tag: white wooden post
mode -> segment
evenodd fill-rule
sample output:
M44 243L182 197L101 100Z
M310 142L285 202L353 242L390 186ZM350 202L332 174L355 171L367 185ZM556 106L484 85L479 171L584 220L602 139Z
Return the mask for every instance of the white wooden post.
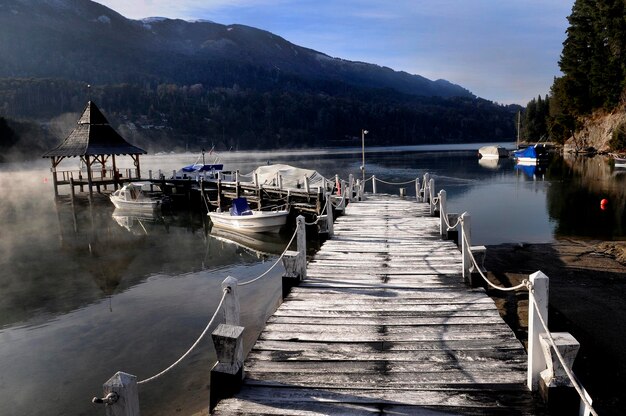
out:
M281 191L283 188L283 179L282 175L279 174L278 177L278 186Z
M440 219L440 235L442 239L447 239L448 233L446 220L447 220L446 206L446 202L447 194L445 190L441 190L438 195L439 199L439 203L440 211L439 209Z
M435 185L434 178L430 178L429 183L429 194L430 200L429 204L430 214L431 217L435 215L435 206L434 202L435 194Z
M548 321L549 278L542 271L537 271L529 276L532 289L529 294L528 319L528 358L527 381L527 387L532 391L537 390L541 371L547 368L545 358L540 343L540 335L545 332L542 324L538 316L539 313L543 318L547 327Z
M341 212L345 212L346 202L348 195L345 193L350 191L347 189L347 185L345 180L341 180L340 185L342 190L340 206L337 209L341 211Z
M471 274L470 270L471 266L471 259L470 255L471 245L471 216L465 211L461 216L461 232L460 230L461 237L462 261L463 271L462 275L465 281L471 284Z
M259 185L258 173L255 172L254 175L254 182L255 186L257 189L258 191Z
M304 187L308 198L308 195L310 190L310 186L309 179L307 175L304 175Z
M176 179L180 179L176 177L176 170L173 170L172 178Z
M416 199L417 202L422 202L422 197L420 194L421 190L420 187L420 183L419 178L416 178L415 181Z
M424 174L422 183L423 185L423 193L424 191L423 198L423 202L429 202L430 200L429 187L430 175L428 172Z
M296 219L296 233L297 251L287 250L283 258L283 264L285 268L285 273L284 277L290 279L297 279L299 282L306 278L306 237L305 218L300 214ZM292 286L288 281L286 286ZM283 285L285 286L285 280L283 280Z
M237 284L238 282L236 278L229 276L222 282L222 290L229 290L224 300L223 309L224 323L238 326L240 322L240 305Z
M376 179L375 175L372 175L372 193L375 194L377 193Z
M240 389L244 375L243 359L243 337L244 327L235 325L221 324L212 332L212 338L215 348L217 360L210 373L209 414L221 399L232 396Z
M328 238L330 238L334 235L333 214L333 209L332 205L331 194L330 193L326 193L326 197L327 201L326 200L327 208L326 210L327 220Z
M573 383L570 380L549 340L547 333L541 333L539 339L547 366L540 374L541 379L547 388L560 386L569 387L573 387ZM579 343L569 332L555 332L551 334L555 344L569 369L571 370L580 347Z
M353 174L349 174L349 191L348 189L349 195L349 202L353 202L354 200L354 178Z
M360 179L356 179L356 200L359 201L363 199L362 191L361 186L361 181Z
M137 380L136 376L122 372L118 372L103 384L104 399L93 398L91 402L105 404L105 416L140 416L138 393L137 384Z

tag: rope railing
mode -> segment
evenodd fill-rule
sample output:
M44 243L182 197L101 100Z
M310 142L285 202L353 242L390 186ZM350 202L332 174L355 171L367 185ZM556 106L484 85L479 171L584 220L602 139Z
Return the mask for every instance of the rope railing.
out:
M402 185L406 185L408 184L415 183L416 180L418 180L417 178L409 181L403 182L390 182L382 180L383 179L376 178L376 181L389 185L397 186Z
M529 299L532 301L533 307L537 313L537 316L548 338L550 344L572 384L583 402L591 414L595 416L599 416L593 408L583 391L583 390L574 374L567 364L561 353L557 347L555 342L540 311L540 309L533 294L534 290L529 282L529 290L530 294Z
M245 286L254 283L262 278L268 274L283 258L297 235L298 231L296 228L290 240L287 244L286 247L280 256L274 263L270 268L260 275L253 279L242 283L239 283L236 285L241 286Z
M217 315L220 310L229 291L228 289L224 289L222 297L213 315L203 331L197 339L193 344L181 357L168 367L162 371L157 374L143 380L137 382L137 384L144 384L154 380L160 377L175 367L186 357L192 352L206 334L213 323Z
M485 282L493 289L508 292L524 289L529 291L529 298L545 333L551 348L553 349L566 374L586 408L592 415L597 416L597 412L593 408L589 399L558 348L544 318L541 313L540 308L534 295L534 288L532 282L528 279L523 279L520 284L510 287L504 287L493 284L483 272L472 252L470 244L464 225L464 215L459 216L456 223L453 228L449 223L447 213L443 212L443 208L440 203L439 209L441 210L440 215L441 218L449 229L455 229L460 223L461 227L461 236L465 250L469 256L470 261L474 268ZM440 199L445 197L440 194L440 198L431 198L432 204L438 204Z
M468 253L475 270L477 270L480 275L486 283L494 289L502 291L514 291L520 289L529 289L531 286L529 279L524 279L521 283L515 286L510 287L506 287L498 286L489 281L482 271L475 258L471 250L468 250ZM469 247L470 245L462 226L461 229L461 233L466 245ZM460 217L460 221L462 224L462 217Z

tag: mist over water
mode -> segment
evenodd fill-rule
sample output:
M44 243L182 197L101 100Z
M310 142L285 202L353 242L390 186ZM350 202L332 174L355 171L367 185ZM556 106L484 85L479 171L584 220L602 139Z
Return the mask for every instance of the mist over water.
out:
M101 395L101 385L118 370L148 378L171 364L195 341L211 316L221 296L221 281L229 275L245 280L256 277L272 265L277 255L259 254L215 237L201 214L181 212L155 219L115 219L113 205L79 206L74 212L69 204L57 204L54 200L48 159L33 163L0 165L1 198L0 203L0 321L0 415L83 415L104 414L103 409L90 403L91 397ZM606 164L603 159L591 159L569 164L561 160L532 172L516 168L510 159L487 165L476 158L477 143L474 147L403 149L367 149L365 164L366 177L373 175L388 182L407 182L430 171L437 189L447 190L449 212L470 212L473 244L497 244L505 242L548 242L561 236L624 239L625 173ZM208 372L215 356L208 336L181 365L156 381L139 387L143 414L191 414L207 405ZM351 174L360 179L361 148L334 150L267 152L228 152L218 155L225 169L248 173L260 165L282 163L317 170L328 178L337 174L344 180ZM242 319L247 328L245 345L250 348L257 333L280 297L280 270L275 270L257 284L241 287ZM148 156L140 159L144 178L151 169L156 178L159 168L166 176L199 158L198 154ZM285 244L291 235L281 235L278 239L264 242L275 248ZM378 192L398 193L398 186L378 183ZM59 169L78 170L78 159L69 159ZM410 197L415 195L414 184L402 185ZM608 209L600 210L600 198L609 198ZM132 168L132 162L120 160L119 168ZM206 154L206 163L213 161L214 155Z

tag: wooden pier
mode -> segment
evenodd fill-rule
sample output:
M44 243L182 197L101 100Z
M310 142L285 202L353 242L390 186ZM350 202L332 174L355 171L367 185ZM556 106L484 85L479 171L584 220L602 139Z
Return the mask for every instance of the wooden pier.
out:
M215 415L264 415L459 414L542 414L526 385L527 355L512 331L502 320L493 302L482 288L470 289L462 280L462 256L454 242L440 239L438 218L431 217L429 205L393 197L370 195L367 200L350 204L334 226L334 237L326 242L307 267L307 278L294 288L271 318L245 362L245 377L242 389L235 397L221 401L213 411Z

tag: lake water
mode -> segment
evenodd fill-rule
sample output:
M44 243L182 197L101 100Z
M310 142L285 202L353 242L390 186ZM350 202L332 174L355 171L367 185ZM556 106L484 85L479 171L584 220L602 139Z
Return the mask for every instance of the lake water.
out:
M182 211L159 220L126 222L113 217L113 206L80 207L74 212L69 205L54 204L48 159L31 164L0 164L0 221L0 415L83 415L104 414L103 408L91 403L92 396L101 396L101 385L117 371L125 371L144 379L164 369L182 355L202 331L220 299L222 279L230 275L242 280L252 279L267 270L277 258L276 254L260 254L214 237L202 215ZM366 173L389 182L406 182L429 172L436 180L436 189L447 189L449 212L469 212L472 217L472 244L494 244L516 242L549 242L562 237L624 239L626 234L624 217L626 173L610 166L603 157L570 161L557 159L549 166L532 172L516 168L510 159L490 164L478 162L475 145L371 149L366 153ZM153 382L139 386L142 414L190 414L206 406L209 370L215 357L209 336L178 367ZM265 163L285 163L317 170L328 178L337 174L346 179L350 173L360 178L361 148L357 149L257 153L235 152L219 155L226 168L246 173ZM241 287L242 322L246 327L246 346L250 348L267 315L272 312L280 298L280 266L257 284ZM142 169L168 172L195 161L197 155L158 155L142 158ZM279 253L291 235L282 235L265 242L270 252ZM398 186L378 185L378 191L398 194ZM66 168L77 169L77 159L70 160ZM405 185L409 196L416 194L412 185ZM609 201L602 210L599 203L604 197Z

